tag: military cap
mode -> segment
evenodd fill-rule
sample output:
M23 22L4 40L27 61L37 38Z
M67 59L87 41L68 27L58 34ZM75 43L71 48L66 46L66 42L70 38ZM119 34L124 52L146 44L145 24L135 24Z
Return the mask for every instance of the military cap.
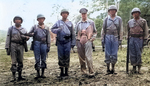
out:
M132 15L134 12L138 12L141 13L140 9L138 8L133 8L131 12Z
M14 24L16 19L17 19L21 20L21 24L23 21L22 17L18 16L15 16L13 20Z
M108 13L110 10L116 10L117 12L117 7L114 5L110 5L108 9Z
M42 18L46 19L45 18L45 16L41 14L38 14L37 17L37 19Z
M87 13L89 11L85 8L81 8L79 12L82 13Z
M62 15L62 13L68 13L69 16L69 11L66 9L62 9L60 15Z

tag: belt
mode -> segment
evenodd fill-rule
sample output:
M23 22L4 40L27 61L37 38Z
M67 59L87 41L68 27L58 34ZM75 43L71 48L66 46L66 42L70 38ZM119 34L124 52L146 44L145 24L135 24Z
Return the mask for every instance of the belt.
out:
M130 34L131 37L143 37L143 34Z
M12 41L10 42L22 45L24 44L23 41Z
M117 36L118 35L117 31L111 31L107 30L106 34L109 35L113 35Z

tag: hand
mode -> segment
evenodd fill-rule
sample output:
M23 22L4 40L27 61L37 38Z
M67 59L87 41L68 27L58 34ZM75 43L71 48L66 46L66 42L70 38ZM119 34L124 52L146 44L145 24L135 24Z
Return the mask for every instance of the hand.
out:
M123 44L122 43L122 40L119 40L119 45Z
M92 39L88 39L88 41L92 42L94 40Z
M6 51L7 55L10 55L10 49L8 48L6 48Z
M30 37L34 36L34 33L27 33L26 35Z
M29 36L26 36L26 41L30 40L29 39Z
M33 35L34 35L34 33L30 33Z
M74 48L75 45L71 45L71 48Z
M47 47L47 50L45 51L49 52L50 51L50 47Z
M63 29L63 25L62 24L59 28L61 31Z
M76 39L76 41L80 41L80 39Z
M6 48L6 52L8 52L8 48Z
M144 39L143 42L143 46L146 46L147 44L147 39Z

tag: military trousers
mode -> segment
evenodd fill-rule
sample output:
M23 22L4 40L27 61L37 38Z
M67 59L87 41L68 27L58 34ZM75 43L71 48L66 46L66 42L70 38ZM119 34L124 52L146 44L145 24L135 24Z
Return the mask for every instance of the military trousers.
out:
M58 59L59 60L58 63L59 67L64 67L68 68L69 67L70 57L71 43L71 41L67 42L63 41L65 42L59 42L58 40L57 45Z
M80 43L80 41L77 41L77 50L80 63L81 66L81 70L83 73L84 74L94 75L93 61L92 54L92 42L90 41L88 41L84 44ZM87 69L88 66L89 71L88 73L86 69ZM87 68L86 66L87 63Z
M46 63L47 49L47 44L45 43L43 43L39 41L34 41L34 49L35 63L35 70L39 70L41 68L46 68L47 67Z
M134 37L131 37L129 41L129 52L131 65L136 66L143 64L142 63L141 55L142 53L143 39L138 38Z
M119 43L118 42L118 38L113 35L106 35L105 38L105 45L104 43L105 47L105 63L108 63L106 64L110 63L115 64L117 61L117 55Z
M19 71L17 72L22 71L23 65L23 58L24 50L24 46L19 44L13 43L11 43L11 57L12 65L10 69L13 73L14 72Z

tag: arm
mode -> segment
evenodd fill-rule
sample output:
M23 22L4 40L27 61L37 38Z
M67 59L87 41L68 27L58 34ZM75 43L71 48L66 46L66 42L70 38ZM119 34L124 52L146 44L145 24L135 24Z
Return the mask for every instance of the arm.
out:
M8 28L7 37L6 38L5 49L8 49L10 45L10 32L11 28Z
M58 23L60 21L57 22L52 26L51 31L56 34L61 30L61 28Z
M47 36L47 45L50 49L51 44L51 40L49 28L48 30L47 33L48 31Z
M94 41L97 35L97 29L96 31L95 23L93 21L91 25L93 26L93 34L91 38L92 41Z
M120 26L120 30L119 34L120 38L119 40L122 40L123 38L123 23L121 18L119 22L121 22L118 24L122 24L118 26Z
M104 31L102 27L101 32L101 42L104 38Z
M144 39L147 39L148 37L149 32L148 34L148 28L147 21L145 19L145 23L144 26L145 24L144 28L145 26L144 30L145 28L144 35Z
M104 40L105 32L104 28L105 30L106 28L105 21L107 24L106 19L108 18L104 19L103 24L103 26L101 32L101 40Z
M19 30L18 30L20 33L22 39L26 41L29 39L29 35L28 37L27 32L25 28L24 27L21 31Z
M34 25L30 30L27 34L26 32L26 36L33 37L34 35L34 30L36 29L36 25Z
M72 24L72 26L71 30L72 28L71 33L72 34L71 37L72 35L71 40L71 46L75 46L76 42L74 29Z
M79 31L79 27L78 29L79 23L77 23L75 27L75 33L76 39L79 39L80 41L80 38L78 34L80 33L78 33Z
M127 28L127 32L128 30L127 35L127 40L130 36L130 30L129 23L128 21Z

